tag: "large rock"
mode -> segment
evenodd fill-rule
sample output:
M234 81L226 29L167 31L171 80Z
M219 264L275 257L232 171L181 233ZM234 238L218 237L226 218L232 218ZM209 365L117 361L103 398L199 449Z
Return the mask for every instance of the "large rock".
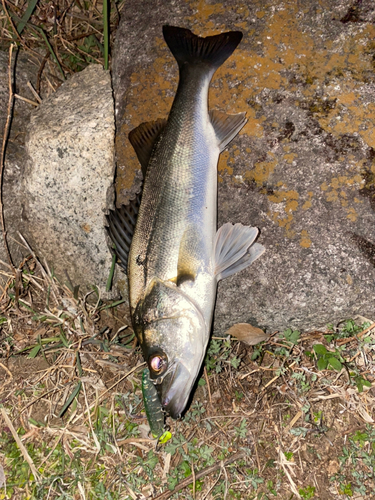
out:
M271 330L289 327L310 330L359 313L374 320L375 286L375 127L374 4L368 1L361 2L353 9L351 0L326 0L323 4L317 0L302 3L271 0L255 3L235 0L207 3L192 1L171 3L155 0L142 0L128 6L117 31L113 70L117 125L118 203L126 201L140 186L139 165L127 138L127 133L141 122L167 116L176 90L177 66L162 38L162 24L168 24L186 27L203 36L233 29L243 31L244 39L234 54L215 75L210 94L210 105L231 113L246 111L249 121L241 133L221 156L219 164L219 226L227 221L257 225L261 230L260 241L268 250L254 266L220 284L215 315L215 332L222 333L233 323L247 321Z
M83 285L86 289L97 284L104 292L111 265L111 256L107 246L104 225L104 213L113 202L114 154L114 110L110 75L98 65L91 65L80 73L74 75L32 113L26 144L29 160L24 174L23 187L25 198L23 217L27 229L26 234L37 254L45 258L62 281L67 281L67 274L74 285Z

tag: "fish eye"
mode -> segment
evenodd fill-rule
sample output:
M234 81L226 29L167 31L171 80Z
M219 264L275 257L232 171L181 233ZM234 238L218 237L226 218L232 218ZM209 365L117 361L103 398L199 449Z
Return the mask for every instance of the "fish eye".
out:
M149 366L152 372L156 374L160 374L165 371L165 370L167 366L167 362L164 356L160 354L154 354L152 355L151 355L148 361Z

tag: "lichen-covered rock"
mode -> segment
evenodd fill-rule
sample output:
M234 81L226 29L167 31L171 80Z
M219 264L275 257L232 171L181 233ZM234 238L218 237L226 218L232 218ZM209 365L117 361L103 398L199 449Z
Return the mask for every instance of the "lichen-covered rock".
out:
M113 202L114 152L114 111L110 75L98 65L92 65L67 81L32 113L26 145L29 158L23 181L26 200L23 215L27 229L26 234L37 254L47 260L62 281L67 281L66 272L74 285L97 285L104 291L111 264L111 257L107 246L104 225L104 212Z
M128 132L142 122L167 116L176 90L178 68L162 37L162 24L168 24L186 27L203 36L229 30L242 30L245 37L234 54L215 75L210 92L210 106L231 113L247 111L248 123L220 158L218 169L219 181L219 226L227 221L256 225L261 229L260 241L268 250L252 267L220 284L215 315L215 332L222 333L234 323L247 322L272 330L293 327L305 330L324 327L328 323L359 314L375 319L375 67L374 63L375 9L372 1L359 2L354 12L351 0L333 0L301 2L284 2L277 0L250 2L231 0L212 3L195 0L174 3L141 0L128 6L117 33L114 63L114 87L116 104L118 177L117 182L118 203L124 201L139 188L139 165L127 138Z

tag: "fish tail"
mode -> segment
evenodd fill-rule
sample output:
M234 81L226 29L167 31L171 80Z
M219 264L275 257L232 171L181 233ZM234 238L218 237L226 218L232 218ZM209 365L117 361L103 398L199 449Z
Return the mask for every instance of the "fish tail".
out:
M242 33L238 31L232 31L213 36L209 36L204 38L193 34L190 30L182 28L170 26L163 26L163 32L164 38L168 46L178 63L180 70L186 65L197 64L203 63L209 67L212 73L215 72L234 51L242 39Z

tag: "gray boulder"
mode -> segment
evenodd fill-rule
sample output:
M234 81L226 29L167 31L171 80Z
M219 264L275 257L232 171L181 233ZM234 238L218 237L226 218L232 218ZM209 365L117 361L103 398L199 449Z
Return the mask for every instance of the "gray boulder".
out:
M329 0L324 7L316 0L298 6L275 0L265 6L237 0L207 5L204 12L195 8L192 2L168 2L141 0L128 6L117 32L113 66L113 76L116 112L118 178L116 187L118 203L126 202L140 187L139 165L127 138L128 132L142 122L167 116L176 90L177 66L162 38L162 24L168 24L186 27L203 36L228 30L241 30L245 35L240 47L217 73L211 86L210 105L231 113L247 111L249 122L219 160L219 225L228 221L259 226L261 233L259 240L266 248L266 252L251 268L222 282L219 287L214 324L214 333L224 333L233 323L248 322L271 331L290 327L305 330L324 328L326 324L359 314L374 319L375 289L375 106L373 48L375 10L371 2L361 2L354 17L351 0Z
M14 264L18 266L29 252L20 243L19 232L26 238L37 255L48 263L62 283L68 281L68 276L72 283L86 290L96 284L104 297L111 297L117 294L115 285L111 294L104 293L111 265L111 256L107 245L104 224L104 213L113 205L114 151L114 110L110 74L97 65L92 65L63 84L37 107L19 99L15 99L11 128L6 153L3 193L5 218L9 245ZM28 80L35 86L38 66L23 55L16 60L15 93L35 102L35 98L27 84ZM8 95L8 54L0 52L0 126L3 133L7 113ZM11 274L2 240L0 246L0 280L3 284Z
M111 265L111 256L107 245L104 224L104 213L113 203L114 153L114 113L110 74L97 65L91 65L81 72L73 76L39 106L31 115L26 144L28 159L24 172L22 189L25 195L25 205L22 213L26 236L37 254L45 258L63 282L67 281L67 274L74 285L80 285L87 289L92 285L97 285L104 292Z

